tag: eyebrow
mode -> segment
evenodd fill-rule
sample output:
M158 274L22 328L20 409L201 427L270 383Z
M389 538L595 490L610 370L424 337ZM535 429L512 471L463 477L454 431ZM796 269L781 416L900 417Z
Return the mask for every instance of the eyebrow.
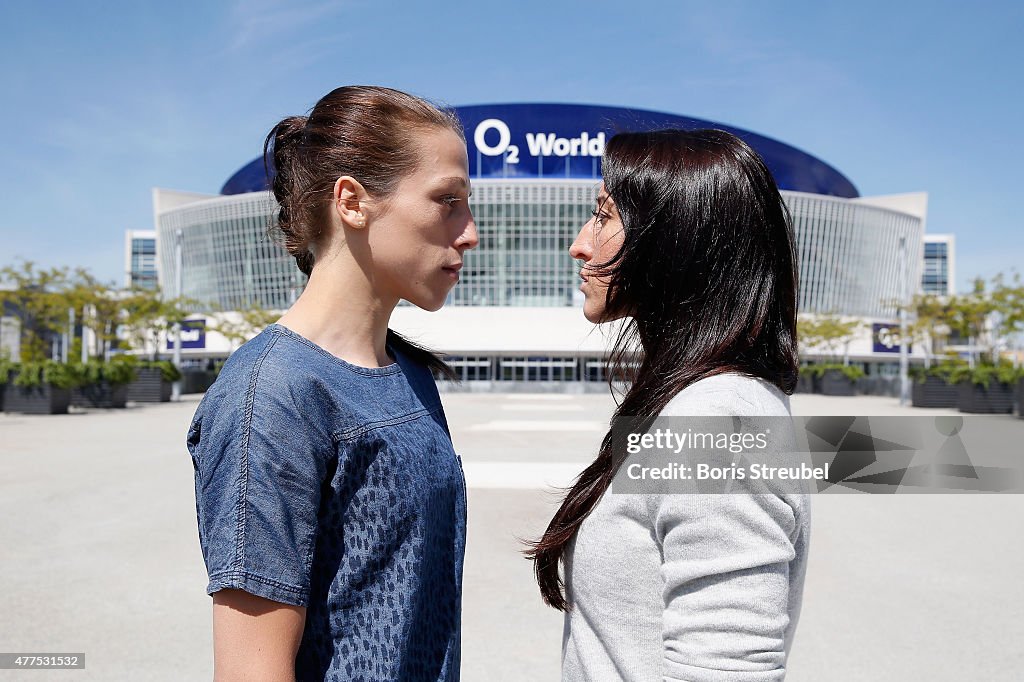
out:
M473 193L471 184L467 183L466 178L459 176L449 176L440 178L439 185L446 185L450 183L458 184L460 187L468 189L468 196L472 196Z
M468 185L464 177L458 176L448 176L440 179L441 182L453 182L463 186Z

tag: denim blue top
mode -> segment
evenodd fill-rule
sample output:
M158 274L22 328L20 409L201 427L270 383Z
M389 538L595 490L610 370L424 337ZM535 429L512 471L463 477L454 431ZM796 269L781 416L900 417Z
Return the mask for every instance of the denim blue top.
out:
M466 497L461 461L454 452L438 393L429 370L389 347L398 363L376 369L350 365L283 326L273 324L232 354L198 407L186 440L193 460L200 543L209 576L208 594L231 587L279 602L307 607L306 623L296 661L297 680L455 680L459 679L461 587L465 539Z

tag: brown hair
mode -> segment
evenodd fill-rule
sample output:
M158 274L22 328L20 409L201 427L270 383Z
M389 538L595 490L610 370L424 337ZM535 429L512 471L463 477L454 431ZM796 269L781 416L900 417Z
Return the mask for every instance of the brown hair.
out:
M315 263L311 248L321 234L336 180L345 175L355 177L373 198L383 199L392 193L402 178L416 168L421 154L414 140L415 132L431 128L447 128L465 139L460 122L451 112L443 111L425 100L394 89L375 86L346 86L335 89L319 100L308 116L288 116L272 128L264 143L264 157L268 179L273 173L272 190L280 206L277 218L277 228L289 253L295 257L299 269L309 276Z
M284 245L304 274L311 275L315 260L311 247L316 244L327 219L335 182L343 175L353 176L375 199L386 199L396 188L403 177L415 170L420 159L420 151L414 139L416 133L425 129L439 128L451 130L464 140L461 122L452 112L442 110L425 100L394 89L376 86L343 86L332 91L319 100L308 115L286 117L273 127L264 142L264 165L273 193L279 205L276 228ZM411 342L389 329L386 342L443 377L454 379L456 374L434 353Z

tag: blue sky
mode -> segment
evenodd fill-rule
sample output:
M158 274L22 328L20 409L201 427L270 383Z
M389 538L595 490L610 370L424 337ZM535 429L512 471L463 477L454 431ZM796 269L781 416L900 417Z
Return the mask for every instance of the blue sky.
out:
M151 187L215 193L234 171L258 155L265 132L283 116L307 111L319 97L340 84L385 84L455 105L495 102L552 101L634 106L720 121L779 139L826 160L852 180L863 195L928 191L928 232L957 234L957 284L1024 265L1020 153L1024 149L1022 84L1024 8L1020 3L901 2L816 3L700 2L400 2L364 0L313 3L252 0L221 2L0 3L2 85L0 175L4 209L0 215L0 264L22 257L47 265L83 265L108 281L122 279L124 230L152 228Z

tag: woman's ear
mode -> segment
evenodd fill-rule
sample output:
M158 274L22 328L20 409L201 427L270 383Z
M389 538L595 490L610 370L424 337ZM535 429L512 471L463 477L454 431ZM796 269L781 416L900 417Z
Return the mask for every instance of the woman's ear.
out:
M365 228L367 220L366 209L368 195L361 183L350 176L340 176L334 186L334 197L333 206L343 225L353 229L360 229Z

